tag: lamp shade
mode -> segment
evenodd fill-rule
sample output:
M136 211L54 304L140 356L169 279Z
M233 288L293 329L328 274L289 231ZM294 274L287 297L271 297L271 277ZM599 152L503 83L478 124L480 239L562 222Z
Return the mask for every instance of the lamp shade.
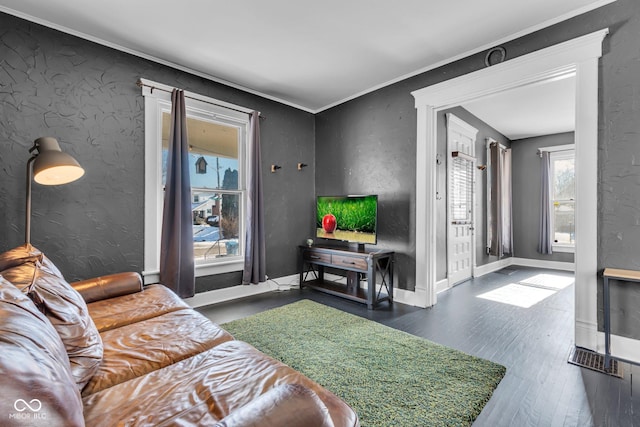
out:
M76 180L84 175L84 170L76 160L70 155L62 152L57 140L51 137L43 137L36 140L35 144L39 153L33 163L33 179L38 183L44 185L56 185L65 184Z

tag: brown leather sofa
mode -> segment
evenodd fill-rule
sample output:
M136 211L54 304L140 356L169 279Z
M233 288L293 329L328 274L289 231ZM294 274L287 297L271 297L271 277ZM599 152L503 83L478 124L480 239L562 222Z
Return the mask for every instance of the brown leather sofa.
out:
M359 426L357 414L338 397L295 370L265 355L246 343L236 340L227 332L191 308L166 287L158 284L144 287L138 273L124 273L68 284L53 263L38 250L28 244L0 254L0 425L97 426L193 426Z

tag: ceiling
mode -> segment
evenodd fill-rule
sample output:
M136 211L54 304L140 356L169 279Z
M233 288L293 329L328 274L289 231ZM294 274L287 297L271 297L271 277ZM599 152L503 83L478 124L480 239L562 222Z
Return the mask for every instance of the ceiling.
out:
M575 107L576 103L575 74L565 78L543 82L503 92L461 105L466 109L484 122L490 125L511 140L575 131Z
M484 50L611 2L615 0L450 0L446 1L424 0L341 0L305 1L301 0L239 1L194 0L169 2L165 0L0 0L0 10L56 29L248 91L314 113L318 112L394 82ZM546 98L546 105L556 105L551 99Z

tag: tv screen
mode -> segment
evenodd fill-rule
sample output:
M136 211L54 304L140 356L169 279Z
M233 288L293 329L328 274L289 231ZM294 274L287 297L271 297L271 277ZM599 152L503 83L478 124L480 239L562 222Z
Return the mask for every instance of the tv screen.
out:
M320 238L337 240L361 244L377 244L377 195L366 195L364 196L317 196L316 211L316 237Z

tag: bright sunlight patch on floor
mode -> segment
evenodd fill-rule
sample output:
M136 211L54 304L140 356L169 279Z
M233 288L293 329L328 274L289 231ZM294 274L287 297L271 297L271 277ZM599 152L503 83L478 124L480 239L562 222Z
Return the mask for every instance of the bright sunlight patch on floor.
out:
M552 290L517 284L512 283L483 294L477 296L481 298L501 303L513 305L524 308L528 308L534 305L557 292Z
M549 274L537 274L537 275L530 277L519 282L521 284L531 285L536 286L547 288L560 290L565 288L569 286L574 282L574 278L570 276L564 276Z
M527 278L517 283L512 283L477 296L479 298L516 306L524 308L528 308L536 304L560 290L569 286L574 282L574 278L570 276L564 276L549 274L537 274L537 275Z

